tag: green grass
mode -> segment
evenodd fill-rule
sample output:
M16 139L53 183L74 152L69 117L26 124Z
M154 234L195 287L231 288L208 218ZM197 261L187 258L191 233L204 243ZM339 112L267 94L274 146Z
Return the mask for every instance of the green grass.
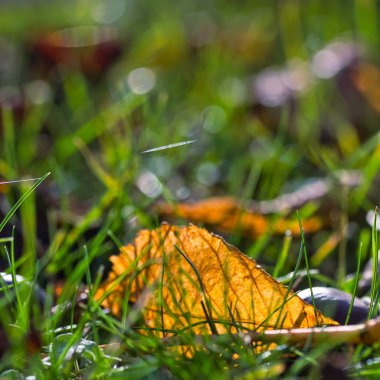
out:
M224 237L252 257L270 273L297 289L320 285L334 286L356 294L365 263L372 257L373 267L377 271L378 231L367 224L365 214L379 204L378 186L380 165L379 113L366 95L352 92L356 70L347 71L343 82L338 75L326 80L313 76L310 64L317 52L333 41L355 41L364 49L363 61L376 65L379 45L379 6L377 1L337 0L332 2L274 1L227 2L121 1L97 1L37 3L32 10L27 2L0 4L0 82L0 95L14 88L26 94L23 113L14 112L0 102L0 182L36 178L34 182L11 183L0 189L0 254L1 272L24 275L28 282L9 286L0 283L0 373L7 370L38 378L174 378L241 379L279 377L317 377L333 365L353 378L376 377L380 373L379 346L350 348L330 342L318 347L281 345L271 352L256 353L235 335L207 342L202 350L189 330L180 335L194 355L186 357L152 333L141 335L133 328L141 323L140 305L130 305L126 296L121 321L110 316L92 296L110 269L108 258L132 239L141 228L155 228L160 221L153 208L158 201L179 202L233 194L244 203L274 199L316 178L329 178L334 184L324 198L310 201L298 210L302 222L309 216L331 217L331 224L315 234L277 236L270 231L255 238L245 236L239 228ZM49 66L31 52L33 39L49 30L91 24L112 26L117 29L121 54L114 64L94 75L84 73L77 65ZM284 67L308 67L309 88L281 107L259 110L254 107L253 79L267 69ZM375 315L380 301L379 280L374 271L371 290L364 294L371 299L370 316ZM362 177L355 188L334 182L339 171L355 171ZM334 233L339 243L315 258L314 255ZM44 288L47 297L41 310L34 297L36 287ZM152 89L142 94L139 87L153 74ZM77 300L85 288L89 290L88 303L79 305ZM134 69L149 68L148 77L133 77ZM64 285L58 298L53 289L59 281ZM273 222L285 215L280 212L267 216ZM297 220L296 209L287 215Z

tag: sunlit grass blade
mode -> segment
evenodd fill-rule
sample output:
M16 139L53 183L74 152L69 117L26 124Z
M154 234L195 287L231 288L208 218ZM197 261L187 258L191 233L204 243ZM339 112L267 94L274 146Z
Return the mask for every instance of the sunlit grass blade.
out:
M90 169L94 174L104 185L110 189L117 190L118 188L118 184L116 180L108 173L106 169L102 167L86 144L79 138L75 138L74 143L82 154L86 161Z
M372 254L372 271L371 294L371 299L369 312L368 319L371 319L377 313L375 309L376 298L378 297L377 293L378 287L378 263L379 257L378 238L377 225L378 209L376 206L372 230L371 250Z
M37 181L41 178L37 177L39 178L18 179L20 180L1 181L0 180L0 185L10 184L14 184L18 183L27 182Z
M103 215L115 199L117 195L114 191L109 190L104 193L102 198L93 206L77 225L74 226L66 235L64 239L62 239L62 244L56 243L52 246L55 248L50 250L46 260L49 261L47 265L47 270L52 273L56 272L60 269L65 269L77 258L73 253L67 258L67 254L72 247L95 221Z
M357 257L357 266L355 275L354 286L352 292L352 297L349 308L346 318L345 323L345 325L347 325L351 315L356 295L358 287L358 284L360 276L360 268L362 253L362 243L360 243L360 245Z
M276 322L276 326L279 323L282 315L282 311L287 302L296 294L293 294L290 298L289 295L292 292L292 288L298 276L298 273L301 265L303 253L303 245L301 241L301 244L298 255L295 267L290 279L289 282L282 304L271 313L268 316L263 322L260 326L265 326L265 325L270 318L275 312L279 310L280 312Z
M212 312L211 303L206 294L206 291L204 286L203 281L195 265L194 264L184 252L175 244L174 245L174 246L178 251L185 259L189 264L193 270L197 277L200 287L201 292L203 296L204 300L201 301L202 309L204 310L206 318L209 323L210 328L213 334L218 334L213 320L212 319Z
M0 232L2 231L5 226L17 210L22 204L38 186L50 175L50 172L49 172L37 180L37 182L21 196L19 200L15 203L9 211L0 224Z
M290 231L286 231L284 239L282 249L273 272L273 277L278 277L283 268L285 264L286 259L289 253L290 246L292 241L292 236Z
M315 303L313 291L309 265L308 260L308 256L307 252L306 247L304 232L300 215L298 211L297 212L297 216L299 224L301 234L301 238L304 256L306 269L307 273L307 277L308 283L310 290L312 302L312 304L314 308L315 317L318 324L317 311L316 305Z
M317 267L323 263L334 251L334 250L338 245L340 241L341 237L338 233L334 232L327 239L323 244L319 247L311 258L311 264L313 267Z
M167 145L154 148L150 149L140 152L141 153L150 153L163 150L174 148L185 145L193 143L197 141L198 140L187 140L189 141L178 142L180 143L175 143Z

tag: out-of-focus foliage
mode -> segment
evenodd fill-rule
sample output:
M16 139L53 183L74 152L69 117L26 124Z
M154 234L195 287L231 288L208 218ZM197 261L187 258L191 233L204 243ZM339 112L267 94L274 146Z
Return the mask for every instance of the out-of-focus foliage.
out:
M163 200L170 203L200 201L211 196L234 196L243 208L251 202L286 199L291 204L304 188L304 197L311 199L301 210L301 218L314 217L315 210L322 210L323 218L332 221L332 231L318 233L309 243L315 251L333 234L339 235L342 266L346 246L356 249L355 233L366 225L363 215L377 204L376 182L379 169L377 83L378 79L376 17L378 4L374 1L337 1L322 5L300 1L206 2L198 2L98 0L78 2L3 2L0 14L0 95L1 121L0 178L7 180L37 177L50 170L53 175L23 207L16 221L16 237L20 241L25 231L31 231L23 246L16 246L17 255L47 260L47 273L53 275L61 270L69 271L81 254L77 249L98 233L106 214L112 230L120 239L131 238L140 227L156 225L158 216L153 204ZM283 239L270 239L268 234L247 250L252 256L265 253L265 262L274 263ZM1 198L1 214L5 213L26 186L12 185ZM353 184L335 180L348 170L356 170L359 180ZM312 199L320 178L331 184L319 200ZM146 150L190 140L194 143L142 154ZM333 267L327 263L334 251L330 250L324 255L327 271ZM240 235L229 227L228 232L237 243ZM110 253L110 245L99 255L105 257ZM70 260L61 260L71 251ZM289 270L295 259L294 254L289 263ZM10 226L3 234L10 235Z
M143 228L155 228L160 221L156 206L160 202L171 205L197 203L212 197L235 197L237 210L249 209L249 204L261 205L259 219L267 224L283 218L284 196L289 219L295 218L293 206L298 205L302 221L317 218L329 221L304 240L315 276L313 285L331 285L351 292L357 252L361 251L362 265L376 250L366 219L374 225L373 210L378 201L380 160L379 129L379 2L375 0L339 0L322 2L297 0L207 1L89 0L75 1L15 0L0 2L0 182L41 177L48 172L52 173L21 206L0 234L1 271L13 270L47 290L47 305L60 304L53 318L48 305L40 317L33 317L28 302L18 301L8 318L21 315L21 319L0 333L11 346L0 367L5 370L16 356L25 358L18 368L33 366L31 356L22 346L35 333L48 346L53 340L53 330L80 319L70 305L83 283L99 283L116 244L121 246ZM285 276L296 267L300 241L298 236L274 236L271 231L248 238L237 228L224 229L226 237L277 276ZM163 353L161 357L125 360L125 371L169 368L180 377L184 374ZM33 182L0 185L0 221ZM224 373L225 361L199 361L207 378ZM80 344L84 323L93 323L94 305L90 313L84 318L66 348ZM242 350L248 373L256 360L267 364L267 358L253 359ZM329 183L322 196L314 197L320 183ZM56 300L52 290L56 283L65 284ZM362 372L360 352L352 371ZM95 326L88 340L98 342ZM68 360L67 372L75 368L75 360ZM295 366L291 375L299 374L303 368ZM111 365L105 358L99 371ZM119 330L107 321L114 335ZM194 377L191 368L186 368L189 378ZM1 323L7 326L8 316ZM195 140L192 144L177 144Z
M314 252L334 234L341 243L322 255L329 275L334 253L340 252L340 266L345 266L346 249L357 249L356 235L367 225L363 214L373 209L378 201L376 187L380 163L378 135L379 99L377 84L379 79L377 21L377 1L336 1L323 4L300 1L200 2L97 0L77 2L16 1L0 3L0 107L1 111L0 178L10 180L37 177L52 170L52 177L23 206L15 219L17 244L16 257L29 257L32 263L42 258L49 276L65 270L67 274L83 254L77 249L92 240L105 224L121 239L131 237L140 227L156 225L158 216L153 205L162 200L170 203L200 201L211 196L234 196L243 208L250 202L270 201L272 206L285 195L290 205L303 188L310 192L309 202L301 208L301 218L314 217L315 210L322 210L323 218L332 221L328 231L321 231L309 240ZM265 261L274 264L283 239L270 239L267 233L261 240L247 243L249 255L265 254ZM0 215L4 215L28 184L10 186L1 194ZM318 200L312 199L316 184L322 178L332 184ZM359 178L354 185L337 179L349 171L355 170ZM190 140L194 143L145 153L140 152ZM100 261L110 254L111 245L107 243L98 255ZM241 237L230 228L226 230L237 243ZM296 259L294 255L289 260L289 270ZM2 234L9 237L11 225ZM22 272L27 275L30 266L24 266Z

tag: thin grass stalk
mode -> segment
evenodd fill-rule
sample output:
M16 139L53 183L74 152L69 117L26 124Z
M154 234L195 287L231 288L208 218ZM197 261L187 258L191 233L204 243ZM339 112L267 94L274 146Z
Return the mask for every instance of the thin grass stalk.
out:
M371 299L369 311L368 315L368 319L372 319L374 312L374 305L376 297L377 284L378 262L378 254L377 231L377 225L378 209L376 206L375 211L374 220L372 230L371 250L372 254L372 270L371 293Z
M277 278L282 270L284 266L289 253L290 246L292 241L292 235L290 231L287 231L284 237L282 249L273 272L273 277Z
M17 210L30 195L50 174L50 171L43 176L43 177L39 178L33 186L22 195L5 216L0 224L0 233L4 228L5 226Z
M360 267L362 255L362 243L360 243L360 245L357 258L357 266L355 276L354 285L352 293L352 297L346 319L344 324L347 325L351 315L356 295L357 292L360 275Z
M309 265L308 260L308 256L307 252L306 247L304 232L300 215L298 211L297 212L297 216L300 228L301 238L303 249L304 256L306 269L307 273L307 277L308 283L310 290L313 308L314 308L314 312L317 323L318 323L317 312L317 310L314 298L311 278Z
M211 303L206 294L205 288L201 277L200 274L194 264L184 252L175 244L174 245L174 246L190 265L197 277L201 290L201 292L205 302L205 305L203 305L203 301L201 301L202 307L204 309L206 317L209 323L210 328L213 334L218 334L214 323L212 319L212 314Z

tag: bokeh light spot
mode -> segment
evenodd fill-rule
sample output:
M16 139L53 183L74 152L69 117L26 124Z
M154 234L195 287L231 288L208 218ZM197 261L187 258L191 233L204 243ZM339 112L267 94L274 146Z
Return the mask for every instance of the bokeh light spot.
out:
M128 76L128 84L132 92L136 94L143 94L147 93L153 89L155 85L156 79L155 73L150 68L141 67L130 72Z

